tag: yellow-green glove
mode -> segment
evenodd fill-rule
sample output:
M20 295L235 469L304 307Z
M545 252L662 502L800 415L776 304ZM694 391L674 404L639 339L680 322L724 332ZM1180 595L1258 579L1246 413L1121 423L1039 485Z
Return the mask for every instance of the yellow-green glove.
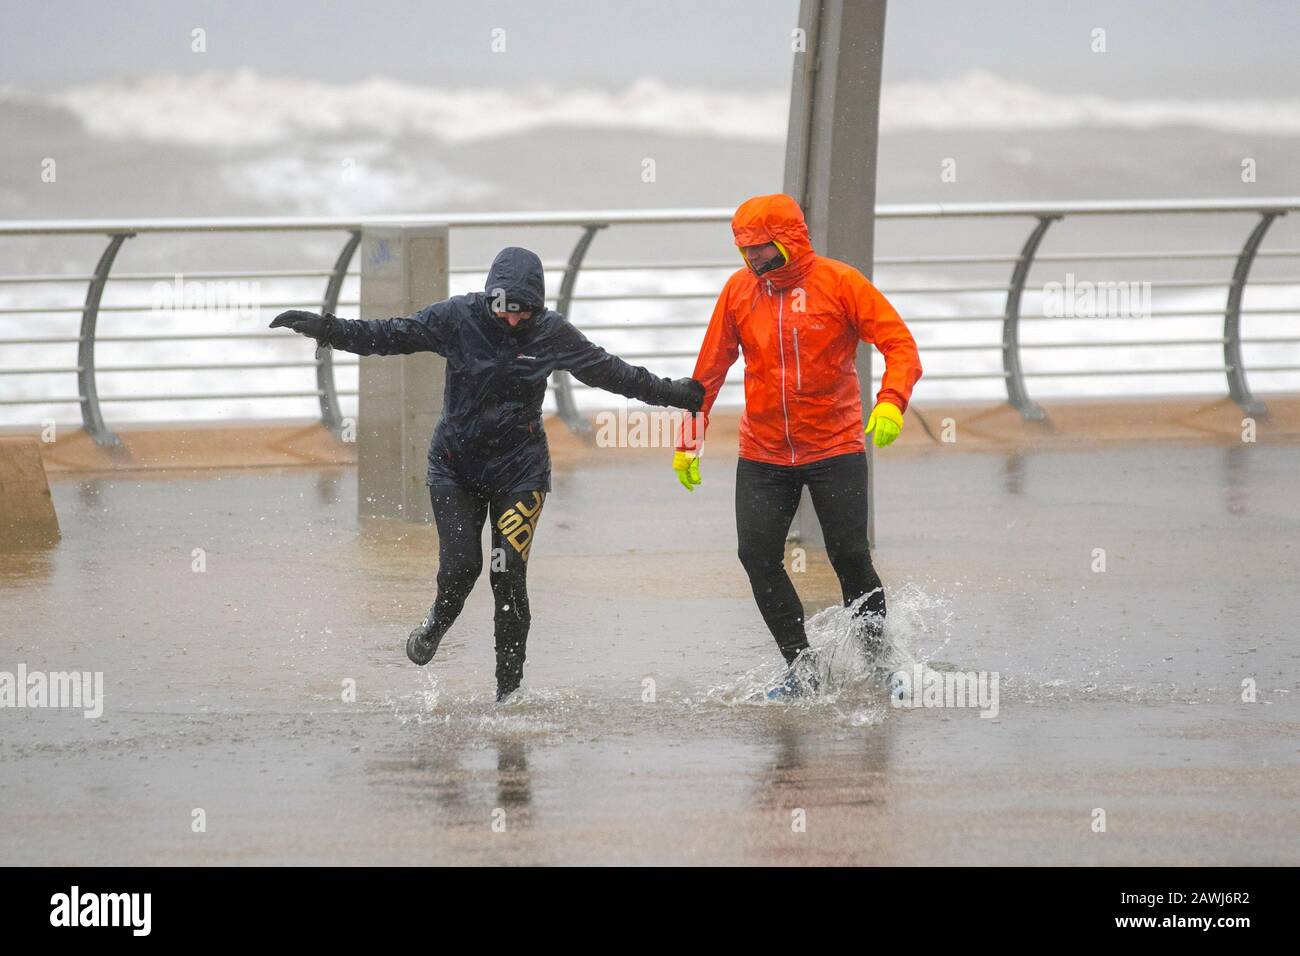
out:
M900 434L903 424L903 414L897 406L889 402L877 402L865 427L865 432L869 434L874 431L874 443L876 447L882 448L892 443Z
M701 484L699 465L699 452L676 451L673 460L673 467L681 484L689 491L693 491L695 485Z

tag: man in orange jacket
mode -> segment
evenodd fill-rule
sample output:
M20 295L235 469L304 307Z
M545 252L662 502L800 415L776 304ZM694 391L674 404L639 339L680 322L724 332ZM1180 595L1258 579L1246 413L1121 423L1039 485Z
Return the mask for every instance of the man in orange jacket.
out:
M801 209L791 197L782 194L753 197L738 207L731 226L745 266L730 277L717 301L692 376L706 387L701 414L683 424L673 466L688 491L700 482L699 457L710 410L729 369L743 349L745 361L745 408L741 419L735 503L740 559L750 580L757 605L788 664L807 646L802 605L784 566L785 540L804 486L808 487L846 606L865 598L857 612L867 642L879 638L886 610L884 591L868 550L867 464L856 354L859 340L873 344L883 353L886 365L876 405L864 429L883 448L898 436L913 386L923 374L915 341L895 309L867 278L848 264L815 254Z

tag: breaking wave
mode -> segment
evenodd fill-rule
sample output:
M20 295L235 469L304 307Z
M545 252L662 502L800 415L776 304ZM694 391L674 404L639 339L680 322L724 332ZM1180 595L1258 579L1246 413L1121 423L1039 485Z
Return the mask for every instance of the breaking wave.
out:
M620 90L539 86L523 89L430 87L376 76L350 85L267 75L244 69L235 73L157 74L78 85L45 96L10 87L0 88L0 100L69 110L91 134L114 140L139 140L212 147L270 145L319 136L366 134L388 139L422 134L450 144L473 142L545 128L641 130L671 135L713 135L735 139L778 142L785 137L788 90L749 92L670 86L657 78L645 77ZM941 129L1056 129L1095 126L1147 129L1177 124L1226 131L1300 135L1300 99L1117 98L1053 92L977 69L954 79L886 83L882 97L881 127L884 132Z

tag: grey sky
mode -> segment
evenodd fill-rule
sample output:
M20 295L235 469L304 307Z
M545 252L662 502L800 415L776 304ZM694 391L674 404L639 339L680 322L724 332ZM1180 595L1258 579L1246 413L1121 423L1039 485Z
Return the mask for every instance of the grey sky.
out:
M659 2L492 0L453 3L448 0L196 0L192 2L73 0L0 0L0 82L38 91L74 83L143 73L251 68L263 73L351 81L378 74L431 85L518 86L541 78L557 85L621 85L650 74L672 83L770 88L790 82L789 31L796 21L797 0L666 0ZM978 67L1059 92L1090 92L1117 97L1168 96L1300 96L1295 64L1300 58L1300 1L1273 0L891 0L885 65L886 81L951 78ZM1108 52L1099 56L1088 49L1093 27L1107 29ZM208 50L203 56L190 52L190 30L206 29ZM489 46L493 27L506 28L507 54L493 54Z

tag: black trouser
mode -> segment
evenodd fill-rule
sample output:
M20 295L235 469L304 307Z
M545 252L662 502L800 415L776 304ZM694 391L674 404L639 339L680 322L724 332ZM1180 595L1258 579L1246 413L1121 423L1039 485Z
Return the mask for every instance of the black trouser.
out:
M781 466L740 459L737 467L736 506L739 557L749 577L758 608L788 663L808 646L801 602L784 566L785 541L805 484L808 488L824 536L828 557L840 582L845 606L869 594L859 611L867 635L879 634L886 610L884 591L868 551L867 461L865 451L825 459L805 465Z
M433 624L431 636L439 640L455 621L483 568L482 530L485 519L490 516L492 525L489 578L495 601L494 623L496 652L496 678L499 692L516 689L522 678L530 616L526 584L527 560L546 493L539 491L523 491L501 496L485 496L463 488L440 486L429 489L439 536L439 563L436 600L430 613Z

